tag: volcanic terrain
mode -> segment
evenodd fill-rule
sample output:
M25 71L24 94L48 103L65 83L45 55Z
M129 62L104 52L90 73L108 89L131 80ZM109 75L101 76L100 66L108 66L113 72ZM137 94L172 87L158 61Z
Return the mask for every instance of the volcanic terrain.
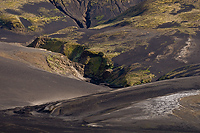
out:
M184 0L48 0L0 0L1 3L0 8L0 132L121 132L200 132L200 109L199 105L200 101L200 59L200 28L200 1Z

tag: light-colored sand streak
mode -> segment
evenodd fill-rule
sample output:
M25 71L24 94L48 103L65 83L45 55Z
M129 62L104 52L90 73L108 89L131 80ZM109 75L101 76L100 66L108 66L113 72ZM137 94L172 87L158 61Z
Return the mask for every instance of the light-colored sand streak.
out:
M178 109L180 106L179 101L181 98L200 94L200 91L198 90L192 90L194 91L190 91L182 92L165 96L163 96L146 100L138 103L132 106L131 108L133 108L137 107L142 109L144 114L145 115L136 117L133 119L151 119L155 118L164 117L168 115L168 114L172 114L172 112L174 109Z

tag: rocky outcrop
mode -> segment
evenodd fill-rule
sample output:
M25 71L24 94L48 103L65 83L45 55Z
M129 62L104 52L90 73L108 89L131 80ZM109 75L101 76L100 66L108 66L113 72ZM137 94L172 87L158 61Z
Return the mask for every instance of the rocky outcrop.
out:
M74 62L75 63L71 63L75 69L77 69L73 72L76 77L78 77L76 70L79 72L80 73L86 77L87 77L91 78L91 82L98 84L99 83L105 80L105 73L107 73L107 69L109 69L112 65L112 63L106 58L102 52L97 52L89 51L79 44L71 42L62 41L58 39L54 39L46 37L37 37L28 47L42 48L55 52L63 53L62 54L67 56L70 60ZM49 64L52 69L62 70L66 68L65 65L66 65L70 64L68 63L63 62L63 60L53 56L48 58L47 59L47 60ZM77 62L80 63L77 67Z

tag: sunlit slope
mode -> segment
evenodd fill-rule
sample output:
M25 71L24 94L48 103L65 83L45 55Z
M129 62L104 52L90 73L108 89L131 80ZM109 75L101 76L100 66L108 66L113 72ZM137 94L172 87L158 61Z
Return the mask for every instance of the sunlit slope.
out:
M83 81L78 80L65 77L47 72L34 68L26 64L16 61L0 57L0 89L1 101L0 99L1 104L0 109L4 109L11 108L18 106L22 106L33 105L42 103L55 101L64 99L68 99L85 95L98 92L100 91L107 90L107 89L87 83Z

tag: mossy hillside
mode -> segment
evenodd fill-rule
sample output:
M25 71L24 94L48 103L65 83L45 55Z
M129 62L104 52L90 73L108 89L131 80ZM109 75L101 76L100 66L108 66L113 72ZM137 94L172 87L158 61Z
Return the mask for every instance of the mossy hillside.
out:
M155 76L152 72L150 72L149 68L144 67L141 65L137 63L131 66L121 66L113 68L113 70L109 77L106 78L106 82L110 84L110 86L115 87L124 87L136 85L147 83L151 82L152 80Z
M43 7L40 7L37 11L37 13L30 13L26 12L21 15L33 24L31 25L33 26L28 27L29 31L33 27L37 28L33 31L37 32L41 32L42 31L44 26L51 23L52 22L61 21L59 20L63 21L67 21L65 20L65 16L61 14L59 10L57 9L47 9Z
M94 78L96 80L105 80L101 78L104 72L107 68L111 67L112 65L111 61L110 61L106 58L102 52L96 52L85 49L86 48L80 45L71 43L72 44L67 43L65 44L64 45L64 54L71 60L77 62L79 62L85 65L85 71L84 69L85 75L86 76L92 78Z
M57 39L55 39L47 37L39 37L35 39L32 43L28 45L28 47L43 48L54 52L58 52L61 53L63 44L65 44L65 42L61 40Z
M176 78L187 77L200 75L200 65L198 64L191 64L193 65L188 65L180 67L171 71L159 78L159 80L171 79Z
M112 59L112 58L137 47L139 45L144 45L148 46L148 40L155 35L160 36L160 34L167 35L172 35L172 33L178 32L186 34L195 35L197 30L199 30L200 22L200 10L198 6L199 0L194 5L194 2L189 0L190 1L177 0L179 1L171 0L148 0L130 8L124 12L120 15L113 19L108 20L107 22L101 25L91 28L94 29L101 29L107 27L116 27L116 31L114 30L97 34L91 36L89 41L85 42L85 45L94 51L100 51L104 53L108 58Z
M41 47L44 48L48 50L50 50L54 52L60 52L62 50L62 46L64 42L60 41L56 39L51 39L47 40L45 44L43 44L45 45Z
M84 42L84 44L90 51L103 52L108 59L109 57L110 61L112 58L117 56L121 54L137 47L138 46L148 45L148 38L153 36L156 34L160 34L158 33L152 32L152 34L151 34L146 30L142 30L126 28L122 28L124 29L120 29L109 31L104 32L95 34L91 36L90 37L88 41ZM147 37L145 35L149 36Z
M104 22L104 24L107 24L123 20L124 18L128 18L140 15L141 14L147 10L147 7L148 9L146 2L147 4L147 1L143 1L145 2L142 2L135 6L131 7L125 11L121 14L114 18L107 20L109 21Z
M0 10L9 9L18 9L24 5L24 4L31 3L33 4L34 3L44 2L46 0L9 0L3 1L5 0L0 0L1 4L0 6Z
M128 68L123 66L119 66L119 67L114 68L112 72L107 76L109 77L106 77L106 82L109 83L110 86L113 87L119 88L128 86L127 83L127 82L126 78L125 78L128 71Z
M127 85L130 86L142 84L151 82L152 80L155 76L154 74L150 73L150 72L147 68L146 70L142 70L129 72L126 76L127 81Z
M44 37L42 37L44 36L36 38L30 45L27 46L29 47L42 48L46 49L50 51L61 53L67 56L69 59L74 60L76 59L74 58L79 57L81 55L84 50L84 49L85 48L80 45L76 43L68 41L68 42L64 40L58 38ZM76 53L78 54L75 56L77 57L74 56ZM78 55L79 53L79 56L77 56Z
M23 29L23 33L26 34L32 34L36 32L43 32L45 29L45 25L49 24L52 22L62 21L66 21L65 16L60 13L60 11L52 6L52 8L51 9L51 3L47 1L41 0L40 1L36 0L25 0L27 1L21 0L5 0L7 1L0 0L1 3L0 7L0 11L1 13L4 17L1 18L6 19L7 16L11 16L13 15L17 18L22 18L30 24ZM30 7L35 9L33 10L29 9L25 6L30 6ZM49 3L50 7L49 8L42 7L48 5ZM14 31L13 28L12 30Z
M82 39L82 35L86 34L85 33L80 31L78 27L74 26L69 26L71 27L67 27L60 30L53 32L55 33L48 34L49 37L57 36L58 35L62 35L62 37L58 37L61 39L66 41L70 41L76 43L78 39Z
M97 29L106 27L118 25L126 22L131 27L135 28L152 29L152 28L160 30L173 30L177 29L183 32L187 33L194 34L200 24L199 20L200 18L199 14L200 12L199 5L191 1L186 1L178 0L180 1L170 0L148 0L141 3L140 4L130 8L126 11L124 12L120 15L113 19L108 20L108 21L103 24L93 28ZM167 23L176 23L180 26L167 25L163 27L159 28L159 26Z
M107 69L112 68L112 64L113 65L108 59L103 56L103 53L99 52L98 54L93 54L93 52L89 58L91 59L89 59L87 64L85 68L85 74L89 77L93 77L96 79L94 80L105 81L104 77L103 76Z
M27 30L30 32L43 32L44 30L45 25L50 24L52 22L61 21L59 20L64 21L65 21L64 14L63 16L57 15L56 16L57 10L51 9L53 10L49 10L47 9L41 8L42 10L39 9L38 12L38 14L28 13L27 12L22 14L23 15L19 15L19 16L24 18L32 24L31 26L28 26Z
M99 72L101 64L102 64L102 58L100 57L94 57L90 59L88 63L88 68L86 69L89 69L85 71L88 71L89 74L93 74L88 76L92 76L93 75L98 76L96 75L102 73L100 72Z

